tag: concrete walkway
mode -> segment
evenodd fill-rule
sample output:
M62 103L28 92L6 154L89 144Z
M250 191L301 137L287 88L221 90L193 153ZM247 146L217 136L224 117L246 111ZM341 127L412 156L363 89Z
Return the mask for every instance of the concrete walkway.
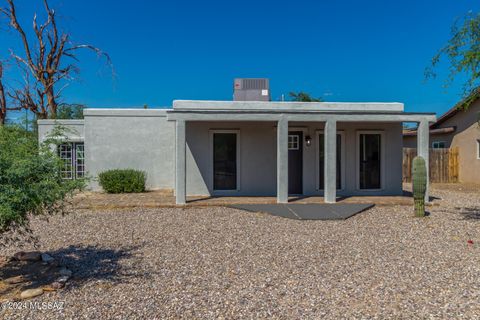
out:
M232 208L255 212L265 212L276 216L298 220L344 220L370 208L374 206L373 204L336 203L338 204L252 204L234 205L228 206Z

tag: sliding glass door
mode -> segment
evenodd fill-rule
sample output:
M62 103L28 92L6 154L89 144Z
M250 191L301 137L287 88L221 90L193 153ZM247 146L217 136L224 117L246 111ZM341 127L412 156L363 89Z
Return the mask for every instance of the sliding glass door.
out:
M237 133L225 133L215 132L213 135L213 158L214 190L236 190L237 188L237 145Z
M359 136L359 185L360 189L368 190L371 189L381 189L381 134L373 133L361 133Z

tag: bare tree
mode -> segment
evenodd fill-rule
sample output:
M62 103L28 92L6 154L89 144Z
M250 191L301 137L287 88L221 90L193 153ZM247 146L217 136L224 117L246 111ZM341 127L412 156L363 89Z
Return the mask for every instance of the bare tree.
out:
M5 92L2 80L3 76L3 65L1 61L0 62L0 125L4 125L5 123L7 111L6 101Z
M6 0L8 5L4 8L0 7L0 12L8 18L10 26L20 37L23 48L23 54L19 54L10 48L11 55L23 72L23 85L12 90L9 94L15 104L11 110L27 109L35 113L39 119L56 118L59 99L63 91L74 78L73 76L80 71L75 63L79 61L76 55L77 51L81 49L90 50L105 58L108 65L112 67L110 57L98 48L88 44L73 44L70 40L70 35L59 30L56 19L55 10L51 9L47 0L43 0L43 4L47 17L43 23L38 24L36 13L33 18L33 35L30 39L17 18L17 14L14 0Z

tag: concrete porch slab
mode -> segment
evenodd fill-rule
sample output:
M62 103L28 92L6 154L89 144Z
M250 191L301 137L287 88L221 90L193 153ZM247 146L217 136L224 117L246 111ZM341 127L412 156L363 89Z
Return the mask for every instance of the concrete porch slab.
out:
M265 212L276 216L299 220L344 220L354 215L371 208L375 205L362 203L357 204L353 203L339 203L337 204L244 204L230 205L227 207L254 212Z
M160 190L156 191L150 191L143 193L119 194L110 194L99 192L83 192L76 195L73 200L72 203L76 209L110 209L133 208L141 207L145 208L176 207L175 198L171 190ZM267 197L259 196L255 197L243 196L219 197L197 196L188 196L186 207L209 206L226 206L246 204L276 204L276 197ZM377 206L382 206L413 205L413 200L410 195L406 194L403 196L355 196L342 198L338 197L335 205L342 204L374 204ZM324 197L314 196L304 196L302 197L289 197L289 205L296 204L324 204Z

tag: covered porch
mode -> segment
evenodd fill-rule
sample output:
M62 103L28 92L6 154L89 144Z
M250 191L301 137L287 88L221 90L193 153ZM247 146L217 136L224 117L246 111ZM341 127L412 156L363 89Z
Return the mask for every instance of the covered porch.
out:
M317 179L317 192L313 194L304 188L298 196L313 196L327 203L335 203L342 196L363 195L368 196L389 195L389 188L397 182L383 181L389 170L398 169L401 177L401 168L390 167L389 164L399 160L393 149L401 150L401 129L398 133L399 142L395 137L396 131L389 132L389 125L401 128L402 122L417 122L419 127L418 142L419 153L428 163L428 132L429 122L435 121L435 114L403 113L403 105L395 103L391 104L315 103L246 102L196 101L175 101L173 110L168 112L168 121L175 121L175 203L179 206L196 199L187 196L187 129L189 125L207 124L210 131L222 132L227 123L269 123L274 130L274 157L270 159L275 167L276 193L275 203L287 203L292 199L289 195L289 182L292 178L292 159L290 150L294 141L292 131L298 132L305 128L309 128L306 134L301 136L302 142L309 143L307 136L313 139L317 149L322 148L317 153L316 163L322 164L317 173L301 173L304 175L320 173L320 180ZM358 138L364 138L364 146L368 146L368 134L381 137L386 131L390 140L382 138L382 144L388 144L381 149L387 156L378 157L378 171L383 170L381 186L361 189L362 163L357 164L358 154L364 151L358 142ZM341 144L344 154L336 152L339 147L338 136L343 132L348 130L355 133L354 143ZM339 184L339 175L347 176L350 182L355 180L355 185L345 192ZM213 172L205 170L203 180L213 179ZM351 162L339 162L337 157L347 158ZM204 146L203 152L213 152L209 148ZM346 166L348 170L339 170L338 166ZM230 198L236 193L224 193ZM214 199L221 199L216 193ZM373 127L379 129L371 133ZM258 152L267 152L260 148ZM318 155L323 156L318 162ZM397 157L397 159L392 159L388 156ZM199 141L198 145L206 144ZM401 191L401 178L399 182Z

